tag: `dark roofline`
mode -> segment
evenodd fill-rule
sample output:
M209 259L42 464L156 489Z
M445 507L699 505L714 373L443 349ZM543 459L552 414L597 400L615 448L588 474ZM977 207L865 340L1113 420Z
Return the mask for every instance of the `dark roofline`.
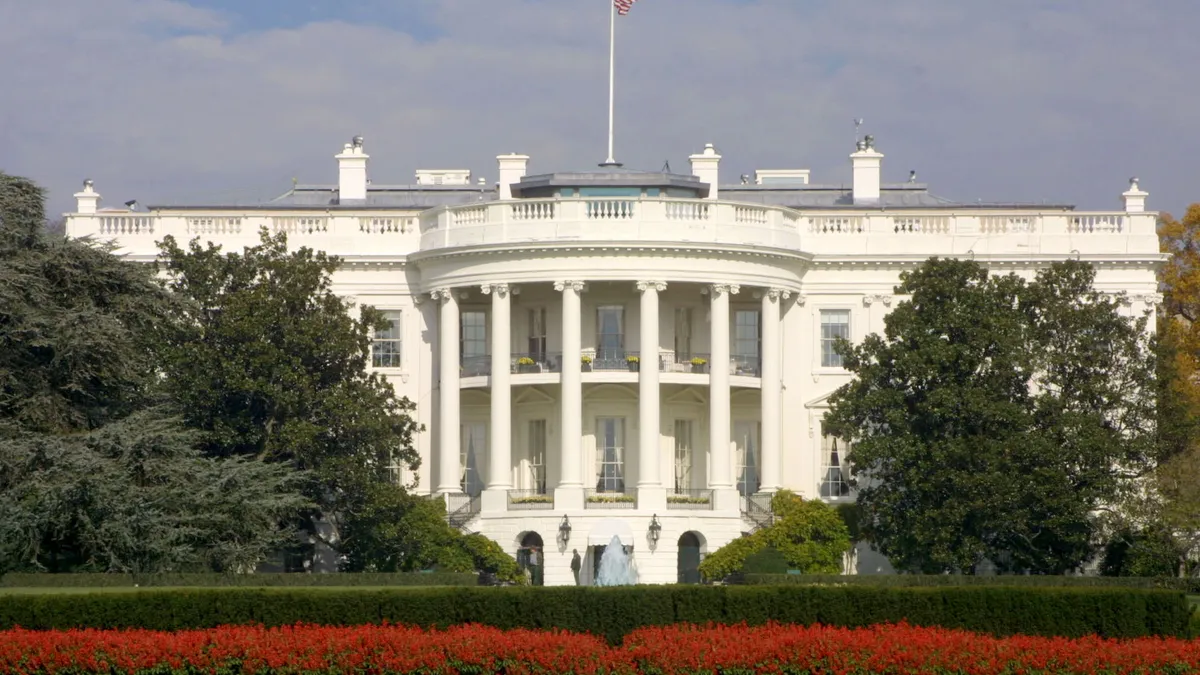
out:
M528 190L551 187L594 187L679 188L695 190L702 196L707 196L710 188L710 184L700 181L696 176L659 172L648 172L619 170L614 171L562 172L525 176L511 186L514 197Z

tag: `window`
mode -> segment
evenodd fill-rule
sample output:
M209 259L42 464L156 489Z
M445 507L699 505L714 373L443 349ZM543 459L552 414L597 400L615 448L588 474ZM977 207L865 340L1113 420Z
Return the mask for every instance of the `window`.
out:
M692 356L693 309L689 307L680 307L675 310L674 350L676 362L681 363L689 362Z
M625 423L624 418L598 418L596 435L597 483L597 492L623 493L625 489L623 466Z
M597 308L597 340L596 369L618 369L626 367L624 347L624 306L602 306Z
M530 462L529 467L531 482L531 487L538 494L546 494L546 430L546 420L542 419L529 421L529 444Z
M488 374L490 367L490 360L488 356L487 315L482 311L464 311L461 315L460 355L463 375L468 376L483 375Z
M735 423L733 431L737 454L738 474L738 490L742 496L748 496L756 493L759 488L759 473L758 464L760 424L758 422L740 421Z
M544 363L546 359L547 346L546 311L544 307L528 309L528 354L536 363Z
M834 345L839 338L849 340L850 336L850 310L821 310L820 314L821 326L820 342L821 346L821 367L838 368L843 367L843 360L842 356L834 352Z
M675 444L674 467L674 489L677 494L686 492L692 488L693 444L693 424L691 420L676 420L674 424L674 440Z
M734 440L737 454L738 476L738 490L744 497L757 492L759 486L758 477L758 441L759 423L742 421L734 424Z
M402 313L398 311L384 313L389 326L384 329L375 331L372 346L372 368L402 368Z
M483 483L479 468L479 458L487 456L487 425L483 423L466 423L461 426L460 449L460 487L465 494L472 496L478 496L483 491Z
M737 366L737 373L746 375L757 376L760 362L761 338L761 315L760 310L737 310L734 315L733 358Z
M824 435L822 439L822 460L820 493L822 497L832 498L849 496L851 492L849 467L847 459L850 449L849 444L835 437Z

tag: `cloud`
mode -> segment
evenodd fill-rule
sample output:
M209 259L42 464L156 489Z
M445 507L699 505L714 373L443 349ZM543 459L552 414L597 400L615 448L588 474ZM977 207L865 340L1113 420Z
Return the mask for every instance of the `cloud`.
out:
M352 134L365 134L376 183L409 183L416 167L467 168L494 181L496 153L529 152L536 172L584 167L603 160L606 134L608 5L598 0L393 0L395 10L370 23L360 13L287 27L244 29L236 16L172 0L42 0L0 7L0 38L8 63L0 72L0 168L36 179L51 189L53 212L67 209L80 180L92 176L109 203L234 200L270 197L286 189L293 177L307 183L335 180L333 155ZM1200 50L1189 29L1200 12L1193 0L965 3L936 0L643 0L618 26L617 158L635 168L686 167L686 155L713 141L721 150L726 181L755 168L813 168L815 182L846 182L855 117L864 117L885 158L885 178L902 181L914 167L936 193L958 199L1069 201L1086 208L1112 209L1129 176L1138 173L1154 207L1177 211L1199 198L1192 179L1200 144L1191 126L1200 95L1189 79Z

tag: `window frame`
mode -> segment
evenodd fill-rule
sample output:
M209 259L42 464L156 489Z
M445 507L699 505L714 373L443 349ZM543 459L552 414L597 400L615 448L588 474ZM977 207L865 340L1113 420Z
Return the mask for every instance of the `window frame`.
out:
M853 343L855 332L855 313L852 306L838 304L819 306L815 308L816 313L815 318L816 368L819 372L834 373L846 373L844 365L825 365L825 345L827 341L824 335L824 325L823 318L827 313L842 312L846 314L846 339ZM836 353L831 355L837 357Z
M379 310L391 323L391 330L395 330L395 337L380 337L381 331L376 330L372 334L370 355L371 369L378 371L398 371L404 369L404 334L406 309L400 308L380 308ZM377 358L381 355L376 352L376 346L382 343L395 344L394 365L377 365Z

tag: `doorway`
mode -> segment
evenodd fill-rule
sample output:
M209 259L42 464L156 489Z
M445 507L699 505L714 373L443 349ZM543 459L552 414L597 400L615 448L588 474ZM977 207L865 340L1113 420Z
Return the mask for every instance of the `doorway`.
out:
M701 559L701 543L699 537L694 533L689 531L683 534L678 541L677 568L677 583L682 584L698 584L702 582L699 570L699 566Z
M517 555L518 566L532 586L544 586L544 553L543 540L537 532L528 532L521 540Z

